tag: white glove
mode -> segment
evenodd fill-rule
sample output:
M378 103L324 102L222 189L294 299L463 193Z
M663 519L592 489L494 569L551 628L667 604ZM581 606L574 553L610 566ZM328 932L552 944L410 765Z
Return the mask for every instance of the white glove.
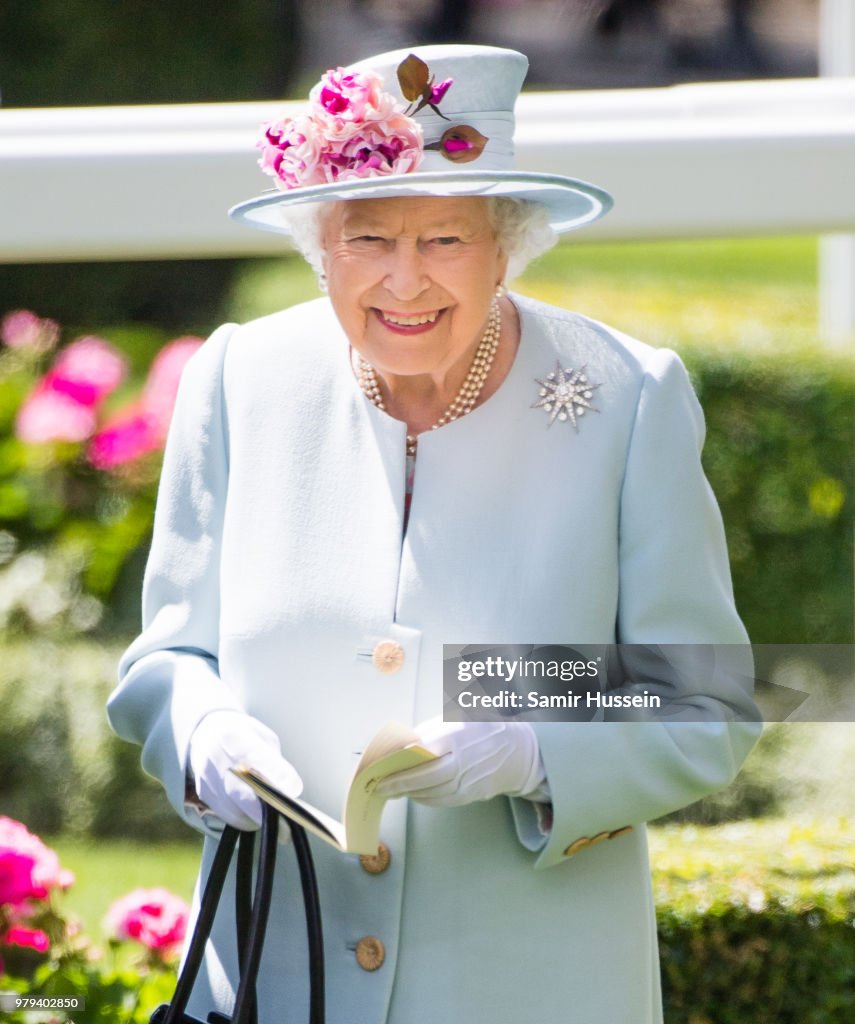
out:
M261 802L249 786L238 778L230 769L241 764L246 764L256 769L287 796L298 797L302 792L303 784L299 774L282 755L279 739L273 731L248 714L230 710L217 710L206 715L195 728L190 739L188 763L198 797L222 821L241 830L254 830L260 827L262 819ZM280 824L280 840L286 838L287 832Z
M429 806L458 806L503 794L523 796L536 790L546 778L536 735L529 723L445 722L439 716L416 727L420 744L438 755L438 759L388 777L377 785L376 792L387 798L407 796Z

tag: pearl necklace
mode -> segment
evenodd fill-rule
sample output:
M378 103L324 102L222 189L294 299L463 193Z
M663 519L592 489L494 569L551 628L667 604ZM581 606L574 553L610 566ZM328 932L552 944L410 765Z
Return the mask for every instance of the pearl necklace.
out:
M498 301L495 297L492 302L487 326L481 339L468 372L457 394L445 411L430 429L434 430L469 413L477 403L490 372L501 334L501 314ZM386 411L379 385L374 368L360 357L358 361L358 382L366 396L379 410ZM416 455L418 435L406 434L406 454L411 457Z

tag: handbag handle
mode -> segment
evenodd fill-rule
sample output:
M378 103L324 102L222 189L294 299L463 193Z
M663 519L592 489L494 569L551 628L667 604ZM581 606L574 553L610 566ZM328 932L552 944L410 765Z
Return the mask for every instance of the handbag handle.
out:
M196 924L171 1003L161 1007L152 1015L151 1024L187 1024L195 1019L186 1014L186 1007L201 964L231 860L239 843L236 888L236 923L240 979L232 1016L212 1012L208 1019L211 1024L254 1024L256 1017L256 984L269 914L278 841L279 815L271 806L262 803L261 847L254 896L250 907L248 900L251 883L251 869L255 835L226 826L220 839L204 889ZM325 1017L323 940L317 882L308 839L302 826L289 822L302 885L309 948L310 986L309 1024L324 1024Z

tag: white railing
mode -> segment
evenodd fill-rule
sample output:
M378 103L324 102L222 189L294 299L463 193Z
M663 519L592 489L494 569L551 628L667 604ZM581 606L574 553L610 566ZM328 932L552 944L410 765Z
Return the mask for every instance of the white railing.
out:
M832 343L846 342L855 338L855 235L833 234L821 239L819 255L819 332L821 337ZM855 75L855 4L850 0L820 0L819 65L822 76L849 78Z
M855 78L820 79L683 85L668 88L524 94L517 107L519 167L551 171L590 180L607 188L617 197L614 213L584 233L585 239L619 240L855 231ZM289 104L267 103L0 110L0 262L262 255L282 251L282 239L233 224L224 215L230 205L264 189L266 182L256 166L254 146L258 123L287 111Z

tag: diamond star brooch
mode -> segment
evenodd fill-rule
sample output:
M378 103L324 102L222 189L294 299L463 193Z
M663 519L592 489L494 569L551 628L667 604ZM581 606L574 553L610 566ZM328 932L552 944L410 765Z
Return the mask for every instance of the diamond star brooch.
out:
M587 410L600 412L589 403L593 393L601 384L591 384L584 372L584 365L581 369L563 368L557 361L555 371L548 374L545 380L536 379L541 386L539 400L533 404L531 408L542 408L549 416L549 427L557 420L570 421L578 433L578 420Z

